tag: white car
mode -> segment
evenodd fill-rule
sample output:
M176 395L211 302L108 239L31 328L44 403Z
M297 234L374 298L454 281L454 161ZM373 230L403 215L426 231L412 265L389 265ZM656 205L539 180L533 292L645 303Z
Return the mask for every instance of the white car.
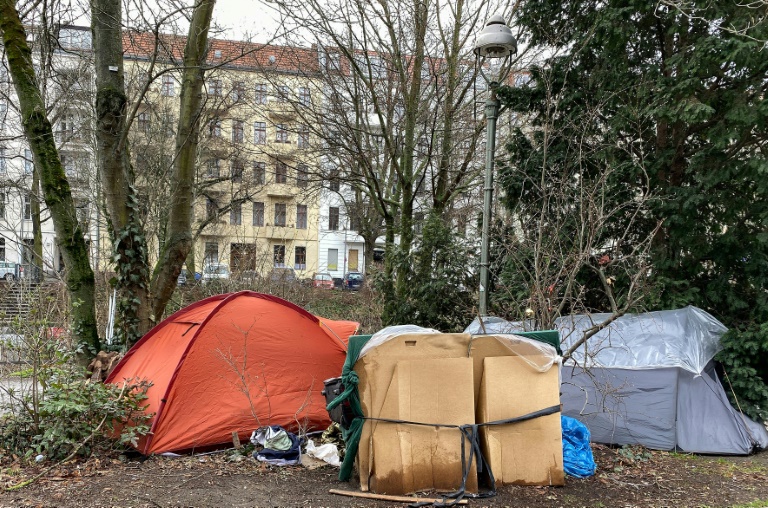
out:
M202 277L202 283L210 282L214 280L229 279L230 277L230 271L228 265L219 263L213 263L215 264L210 264L204 267Z
M7 281L13 281L20 277L19 266L17 263L11 262L0 262L0 279L3 279Z

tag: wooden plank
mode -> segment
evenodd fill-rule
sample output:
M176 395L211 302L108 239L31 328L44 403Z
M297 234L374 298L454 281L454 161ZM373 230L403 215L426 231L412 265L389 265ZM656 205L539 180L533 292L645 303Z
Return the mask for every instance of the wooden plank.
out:
M400 496L377 494L366 492L351 491L335 489L330 489L328 493L345 496L380 500L405 503L424 502L434 503L443 501L443 498L423 498L411 496ZM467 505L467 500L461 499L458 504L463 505Z

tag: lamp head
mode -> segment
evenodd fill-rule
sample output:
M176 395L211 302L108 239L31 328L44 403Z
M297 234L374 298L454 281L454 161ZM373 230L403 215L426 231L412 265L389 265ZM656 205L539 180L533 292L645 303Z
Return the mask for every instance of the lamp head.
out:
M474 53L478 56L488 58L504 58L517 52L517 44L515 39L502 16L498 14L490 17L486 23L485 27L477 36L474 47Z

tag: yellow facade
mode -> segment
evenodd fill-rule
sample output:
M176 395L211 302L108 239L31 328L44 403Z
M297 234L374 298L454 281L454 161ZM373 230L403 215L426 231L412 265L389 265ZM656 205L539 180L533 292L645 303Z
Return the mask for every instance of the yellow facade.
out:
M193 250L195 270L201 272L206 264L227 263L233 273L254 270L265 276L276 266L295 268L297 278L309 277L318 267L318 223L319 215L317 183L311 175L319 175L318 158L311 153L312 141L300 108L311 106L311 78L288 73L269 72L229 65L208 72L203 92L205 101L198 155L196 195L194 208L193 231L198 233ZM143 194L161 201L173 182L160 178L159 182L140 175L171 174L175 144L173 133L178 121L181 71L171 70L154 78L133 125L131 140L135 166ZM126 80L129 90L136 91L146 80L147 61L133 60L125 61ZM152 224L149 218L146 227L159 238L163 226ZM162 223L161 207L159 202L158 213L147 215ZM158 252L156 240L150 254ZM156 171L146 171L154 165L160 168Z

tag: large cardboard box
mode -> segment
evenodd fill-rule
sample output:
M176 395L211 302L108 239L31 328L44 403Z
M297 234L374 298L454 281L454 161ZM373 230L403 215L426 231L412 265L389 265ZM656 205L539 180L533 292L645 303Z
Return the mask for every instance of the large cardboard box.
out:
M560 412L524 421L507 424L481 427L483 453L490 466L498 485L508 484L531 485L564 485L564 478L561 421ZM477 423L498 421L522 416L549 407L559 405L559 382L558 369L554 367L545 372L539 372L523 359L517 356L485 357L477 411Z
M433 489L450 491L457 488L462 479L461 434L458 429L441 426L372 421L371 462L373 466L369 480L370 490L381 493L406 493ZM473 370L470 358L398 361L378 418L429 424L462 425L474 418ZM470 489L476 491L476 472L472 467Z
M453 425L470 424L496 414L515 416L559 403L558 371L556 365L543 377L522 361L499 368L491 361L491 371L486 373L486 360L500 357L520 360L504 342L492 336L472 337L467 334L408 334L399 336L371 350L356 363L355 370L360 378L359 391L364 414L370 418L364 425L357 457L361 489L390 494L405 494L422 490L456 490L461 484L461 434L457 429L408 425L377 421L381 418ZM505 482L543 485L557 484L557 464L545 481L538 467L529 470L505 465L504 457L517 456L522 463L537 463L529 458L530 454L551 453L551 448L538 447L536 441L542 439L549 443L562 439L558 413L544 418L557 418L557 428L546 424L541 433L530 425L511 430L506 428L482 433L483 441L492 439L493 447L483 443L483 448L494 458L490 460L495 476ZM504 396L503 391L517 392L535 407L529 411L514 407L520 401ZM467 483L467 492L477 491L477 479L473 463ZM531 387L543 382L538 392L547 395L540 400L530 398ZM560 447L559 471L562 478L562 451ZM507 371L507 367L514 368L514 373ZM510 439L516 433L522 437Z
M457 429L450 429L378 422L375 418L407 420L400 413L416 417L427 423L447 423L464 424L474 422L474 370L472 362L466 355L470 337L465 334L403 334L370 351L356 363L355 370L360 378L358 389L364 414L372 420L365 421L358 450L358 468L361 490L390 494L407 494L415 491L432 489L453 490L460 486L462 469L460 460L461 434ZM473 492L477 490L476 474L471 473L468 480L467 490ZM444 452L451 441L451 454L438 457L434 452L437 443ZM415 438L418 443L429 443L423 448L413 448L407 443L413 443ZM431 458L435 458L438 469L432 467ZM408 468L408 473L404 472L404 463ZM454 360L442 364L441 360ZM416 377L405 374L415 372ZM412 457L414 449L418 456ZM422 449L430 453L420 453Z

